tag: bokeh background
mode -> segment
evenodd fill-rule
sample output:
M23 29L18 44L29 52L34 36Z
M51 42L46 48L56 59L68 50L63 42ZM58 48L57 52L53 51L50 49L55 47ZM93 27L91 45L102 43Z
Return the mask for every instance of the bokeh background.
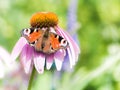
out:
M23 28L27 28L31 26L29 22L30 18L33 14L37 12L46 11L53 12L57 14L59 19L59 26L61 26L64 30L68 30L69 33L74 32L75 39L79 45L81 49L81 53L79 57L79 59L74 69L60 72L55 72L57 71L51 70L49 71L45 70L45 73L41 75L37 75L34 81L33 88L33 90L120 90L120 0L0 0L0 45L4 48L10 53L15 44L19 38L20 36L20 32ZM8 72L10 73L6 73L5 77L1 78L0 81L0 90L10 90L6 88L7 87L13 87L11 90L26 90L27 86L26 82L22 80L21 76L17 77L9 76L13 72ZM15 62L19 63L19 59ZM23 77L23 71L22 73L21 71L22 75ZM20 75L20 71L19 74L16 75ZM71 29L68 28L73 28ZM18 87L17 89L15 88Z

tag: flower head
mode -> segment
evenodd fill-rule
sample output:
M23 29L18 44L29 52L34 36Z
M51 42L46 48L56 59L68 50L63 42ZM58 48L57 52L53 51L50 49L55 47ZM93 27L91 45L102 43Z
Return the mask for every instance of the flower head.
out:
M45 65L48 70L50 69L54 61L56 66L56 67L58 71L61 70L62 64L64 60L64 56L65 58L67 54L68 55L70 63L70 67L72 68L75 64L78 59L78 58L80 51L79 47L69 34L65 31L61 29L58 25L58 20L57 16L53 13L49 12L40 12L35 14L31 17L30 22L31 28L25 29L22 32L22 36L24 37L20 37L20 38L13 49L11 56L13 60L14 59L15 60L18 56L20 53L20 58L23 65L26 73L30 73L29 72L33 66L34 65L36 69L39 73L43 73Z
M53 27L57 25L58 24L58 20L57 15L51 12L40 12L33 14L33 15L30 20L30 23L31 27L41 27L39 28L46 27Z

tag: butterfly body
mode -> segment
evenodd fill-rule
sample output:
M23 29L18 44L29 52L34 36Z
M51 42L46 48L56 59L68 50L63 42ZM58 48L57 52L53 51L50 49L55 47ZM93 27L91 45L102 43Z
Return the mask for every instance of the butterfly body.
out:
M43 30L39 28L26 28L28 29L23 29L22 32L22 36L25 37L29 44L34 47L36 51L40 51L47 54L53 53L60 49L65 49L67 48L69 44L68 44L67 40L66 40L61 36L55 33L51 32L50 32L49 28L48 28L44 30Z

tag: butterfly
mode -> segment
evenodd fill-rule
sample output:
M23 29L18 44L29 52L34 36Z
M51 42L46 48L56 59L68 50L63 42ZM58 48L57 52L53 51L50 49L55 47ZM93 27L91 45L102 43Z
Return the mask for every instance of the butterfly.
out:
M53 30L54 32L51 31L50 28L46 28L42 29L38 28L32 28L34 27L30 28L23 29L21 33L22 37L23 37L27 40L30 45L34 47L36 51L40 51L44 53L49 54L53 53L60 49L66 49L69 45L68 41L61 36L55 33L55 30Z

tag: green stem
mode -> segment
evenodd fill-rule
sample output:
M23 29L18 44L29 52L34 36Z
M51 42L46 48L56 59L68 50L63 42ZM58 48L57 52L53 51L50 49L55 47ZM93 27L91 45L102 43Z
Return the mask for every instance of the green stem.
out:
M26 90L31 90L32 89L32 85L34 78L35 72L35 68L34 66L29 80L28 89Z

